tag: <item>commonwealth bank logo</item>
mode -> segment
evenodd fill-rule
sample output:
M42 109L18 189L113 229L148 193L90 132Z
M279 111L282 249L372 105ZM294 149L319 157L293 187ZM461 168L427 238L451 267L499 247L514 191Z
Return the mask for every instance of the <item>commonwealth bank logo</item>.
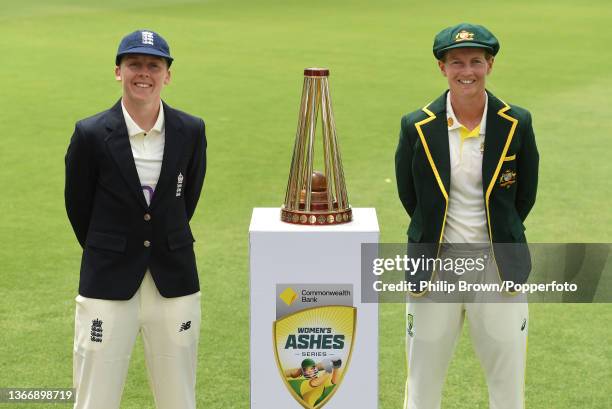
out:
M333 396L340 386L350 361L355 337L356 307L337 305L308 308L287 315L275 321L273 327L275 357L282 378L289 392L297 402L307 409L318 409L323 407ZM292 303L298 295L288 287L280 296L286 304Z
M291 306L297 298L298 294L290 287L289 287L283 291L280 295L279 297L284 301L287 306Z

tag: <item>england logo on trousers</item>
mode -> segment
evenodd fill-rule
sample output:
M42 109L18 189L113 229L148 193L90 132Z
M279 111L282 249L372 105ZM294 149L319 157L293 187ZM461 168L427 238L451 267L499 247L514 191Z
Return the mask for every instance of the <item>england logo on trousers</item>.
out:
M91 335L90 339L92 342L96 342L100 343L102 342L103 330L102 326L103 322L97 318L93 320L92 321L91 330L90 335Z

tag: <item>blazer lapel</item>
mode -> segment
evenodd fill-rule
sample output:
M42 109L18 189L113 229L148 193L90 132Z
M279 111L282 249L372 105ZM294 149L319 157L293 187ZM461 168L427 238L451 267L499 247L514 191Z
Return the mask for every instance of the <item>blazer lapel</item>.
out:
M133 155L121 106L120 100L111 109L108 116L106 126L110 133L105 140L108 147L109 151L127 184L130 190L138 201L145 209L148 207L144 196L142 190Z
M422 110L429 116L415 125L428 159L445 200L448 202L448 194L450 187L450 156L446 115L446 92Z
M177 179L179 172L185 173L186 169L179 169L178 166L184 143L184 138L182 130L182 122L174 110L162 101L164 109L165 133L165 139L162 165L160 175L151 204L151 208L155 207L159 201L159 197L166 193L166 191L172 187L176 187Z
M483 187L487 209L490 194L494 186L503 162L515 132L518 120L506 113L510 108L509 106L488 92L488 107L484 150L482 167Z

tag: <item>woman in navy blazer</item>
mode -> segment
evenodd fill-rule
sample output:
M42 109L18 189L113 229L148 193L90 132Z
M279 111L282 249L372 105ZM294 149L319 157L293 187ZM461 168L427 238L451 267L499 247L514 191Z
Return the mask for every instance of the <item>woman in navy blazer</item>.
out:
M79 243L83 249L75 321L74 364L75 408L119 408L131 351L138 333L142 332L150 383L157 408L195 408L195 379L201 314L199 284L193 245L194 239L189 224L200 195L206 171L206 140L204 120L174 109L161 101L160 92L170 81L170 67L172 60L167 42L154 31L140 30L123 37L117 53L115 75L122 85L123 96L111 109L77 122L66 156L65 200L67 213Z

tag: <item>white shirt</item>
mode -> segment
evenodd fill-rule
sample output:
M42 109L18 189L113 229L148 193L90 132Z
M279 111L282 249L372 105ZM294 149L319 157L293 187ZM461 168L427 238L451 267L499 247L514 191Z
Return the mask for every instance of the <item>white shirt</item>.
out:
M131 147L138 175L147 204L151 202L161 171L165 141L165 128L163 104L160 103L159 113L156 122L150 131L145 131L140 128L130 116L122 101L121 106L126 124Z
M449 198L449 202L443 239L446 243L489 243L483 190L482 167L486 127L486 119L488 107L488 97L486 97L484 110L479 131L475 129L470 133L457 119L452 108L449 91L447 95L447 117L451 170Z

